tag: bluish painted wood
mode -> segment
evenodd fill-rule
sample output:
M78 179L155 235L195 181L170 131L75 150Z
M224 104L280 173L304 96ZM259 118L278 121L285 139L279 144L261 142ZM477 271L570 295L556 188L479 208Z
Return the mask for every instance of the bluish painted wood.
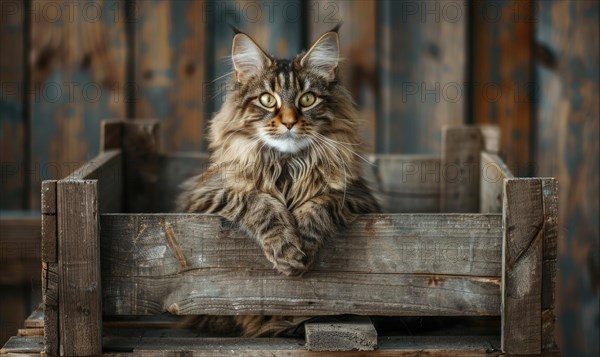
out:
M124 3L116 0L92 2L85 6L74 6L68 3L45 2L35 0L32 4L31 20L32 26L31 70L32 80L29 101L31 105L32 126L31 131L31 169L28 173L32 181L30 194L31 208L39 209L41 180L62 178L98 153L100 121L106 118L124 117L125 113L125 69L126 53Z
M206 59L205 52L205 42L207 14L207 4L203 1L143 1L136 1L135 46L135 74L136 94L134 116L138 118L156 118L162 121L162 140L166 151L197 151L201 149L204 138L204 129L205 123L203 91L206 85L205 76Z
M379 80L380 87L377 134L377 151L381 153L439 153L441 144L441 128L445 125L462 124L464 120L465 94L465 68L467 8L463 2L447 1L399 1L385 0L378 3L379 46L378 50Z
M26 127L23 103L24 78L25 74L24 43L24 9L22 1L1 1L0 6L0 54L0 209L26 209L24 197L26 189L23 174L27 161L25 150L26 140Z
M600 317L599 306L598 273L600 264L599 199L600 154L599 101L600 85L598 29L600 7L597 1L574 0L570 1L539 1L536 25L536 40L546 54L535 66L537 85L536 109L538 134L536 144L537 176L552 176L558 178L559 192L559 219L557 300L558 336L557 342L565 355L596 355L600 354L597 337L600 333L598 322Z

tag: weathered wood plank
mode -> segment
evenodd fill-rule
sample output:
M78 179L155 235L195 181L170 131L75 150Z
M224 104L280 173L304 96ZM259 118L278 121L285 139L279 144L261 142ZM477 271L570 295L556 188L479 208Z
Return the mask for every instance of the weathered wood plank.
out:
M203 153L180 153L176 155L162 155L160 158L160 171L158 187L160 194L160 212L172 212L176 210L175 202L177 197L181 191L180 187L186 180L208 170L210 166L209 154Z
M15 336L10 338L4 346L0 350L0 354L19 354L19 356L22 354L32 354L38 356L44 349L44 342L42 337L38 336Z
M336 237L330 237L314 270L324 272L328 271L393 274L400 273L443 274L499 277L501 273L501 250L502 232L500 215L459 214L433 215L397 214L393 215L367 215L359 218L349 227ZM128 215L108 214L101 216L101 242L104 273L119 276L155 276L175 274L181 270L180 263L167 241L165 232L171 229L185 259L188 269L196 270L219 269L242 269L271 270L271 264L264 259L260 247L244 233L216 215L192 214L134 214Z
M56 180L46 180L42 182L42 196L41 200L42 210L42 245L41 249L42 253L42 261L56 263L57 261L57 247L58 243L57 232L57 220L56 213L57 209L56 198Z
M125 118L126 105L125 96L127 83L125 74L127 45L125 38L125 3L118 0L102 0L89 6L77 3L31 0L31 11L26 14L31 20L31 49L28 60L31 79L29 97L31 116L31 167L27 173L32 179L30 194L31 208L36 209L40 206L39 186L42 180L63 178L98 153L100 121L105 118Z
M57 186L59 247L58 271L60 276L59 285L59 323L60 351L61 355L74 356L84 356L100 354L102 350L101 341L102 314L101 305L99 232L98 180L79 180L69 179L58 181Z
M480 172L481 170L480 181L480 213L502 213L503 197L503 182L505 178L513 178L512 174L498 155L491 153L482 151L481 154Z
M123 143L122 144L123 136L123 120L119 119L105 119L101 121L100 138L100 151L101 153L106 151L118 149L122 149Z
M124 189L125 197L124 208L126 212L157 212L160 204L160 192L157 186L160 174L160 154L162 150L160 131L160 122L153 119L138 119L134 121L128 121L123 124L123 150L125 155L124 159L126 163L124 173L124 179L125 185Z
M464 98L467 92L466 83L466 61L467 37L465 33L467 25L467 3L459 1L381 1L377 7L379 32L378 37L379 42L377 58L378 64L378 83L380 87L377 120L377 153L415 153L436 154L440 152L442 127L446 125L459 125L464 123L465 111Z
M480 180L480 154L484 147L483 138L480 128L464 126L446 127L442 130L441 187L440 208L442 212L479 212Z
M338 237L332 238L324 248L319 261L312 272L290 284L290 280L273 271L256 243L217 216L194 214L168 215L102 215L102 260L104 295L104 312L111 315L159 313L165 311L181 314L206 313L225 314L250 313L297 314L333 313L414 314L498 314L499 291L501 227L499 215L374 215L361 217ZM173 252L164 232L172 231L179 250Z
M377 333L370 318L366 316L352 316L346 319L333 318L329 321L310 322L305 324L306 344L308 350L313 351L374 351L377 347Z
M25 198L28 193L26 183L29 178L26 174L29 164L27 154L28 136L28 123L24 103L24 87L26 83L26 68L27 60L24 49L27 30L24 19L26 15L24 1L2 1L0 12L0 53L4 54L0 58L0 167L2 184L0 186L0 210L12 210L27 209L28 202Z
M187 150L200 150L205 144L205 134L206 118L210 115L205 110L206 99L204 91L209 84L204 73L209 66L207 61L205 37L213 33L206 29L208 21L212 16L211 9L222 5L217 2L193 1L142 1L136 1L134 55L136 65L134 73L134 82L136 86L136 97L134 103L135 116L139 118L158 118L163 129L160 135L168 152Z
M504 194L503 225L505 229L502 252L503 256L502 283L502 348L503 352L511 354L539 354L541 350L542 261L544 212L542 186L540 179L504 179Z
M600 347L596 336L600 336L600 325L589 323L593 319L597 321L600 317L597 309L599 296L597 285L600 257L600 167L600 108L598 97L600 90L600 51L597 30L600 19L600 3L596 1L573 1L536 1L535 41L537 51L534 65L537 91L535 106L536 128L535 155L531 160L536 163L537 177L556 177L561 188L558 193L559 199L559 222L558 259L560 266L557 279L556 316L560 322L557 331L561 349L565 355L600 355Z
M44 317L43 304L40 305L40 306L29 315L25 321L24 326L26 328L43 328L43 321Z
M123 205L123 156L121 150L109 150L101 153L93 159L87 162L64 179L69 181L88 180L98 180L99 200L100 213L117 212L121 212Z
M542 182L544 213L544 223L542 277L542 349L549 350L556 348L555 338L554 334L555 330L555 316L554 312L555 306L557 266L558 220L558 187L557 180L552 178L543 178Z
M27 328L19 329L17 333L17 336L42 336L43 338L44 331L43 327L41 328Z
M492 1L472 1L472 57L471 61L473 78L470 103L474 124L494 124L499 126L501 131L500 146L500 153L517 176L531 176L530 128L532 128L533 78L531 69L533 44L532 43L535 20L533 0L492 0Z
M439 212L440 206L440 183L442 175L439 157L410 155L371 155L368 160L373 164L365 164L363 169L372 189L381 205L384 212L397 213L416 213Z
M58 263L50 263L42 262L42 286L44 310L44 349L46 354L50 356L58 356L60 343L58 318L59 310L59 274Z
M307 350L302 339L284 338L262 338L258 339L238 338L213 338L191 337L181 338L141 337L125 337L114 334L104 338L105 351L120 351L133 347L134 353L110 353L106 355L125 357L123 356L169 357L181 356L182 350L188 355L195 357L216 356L232 356L255 357L268 355L287 356L317 357L332 354ZM461 337L449 336L394 336L392 337L380 337L378 342L379 346L377 350L368 352L368 356L378 356L393 357L398 356L415 357L425 354L429 356L486 356L490 357L497 356L501 353L493 348L499 344L498 336L466 336ZM343 352L344 356L354 357L365 356L365 352L357 351Z
M484 140L484 150L490 153L498 154L500 151L500 142L502 137L499 126L495 125L481 124L483 125L477 125L481 132Z

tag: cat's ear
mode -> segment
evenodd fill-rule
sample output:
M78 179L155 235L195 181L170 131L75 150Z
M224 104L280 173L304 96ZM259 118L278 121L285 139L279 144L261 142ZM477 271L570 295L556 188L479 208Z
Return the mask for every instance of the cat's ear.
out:
M247 35L243 33L238 33L233 37L232 52L232 60L238 81L242 81L247 78L261 71L265 68L271 65L271 60L257 44Z
M320 72L329 80L335 79L335 74L339 59L339 38L338 33L333 30L322 35L312 46L300 61L300 65L304 68L309 67Z

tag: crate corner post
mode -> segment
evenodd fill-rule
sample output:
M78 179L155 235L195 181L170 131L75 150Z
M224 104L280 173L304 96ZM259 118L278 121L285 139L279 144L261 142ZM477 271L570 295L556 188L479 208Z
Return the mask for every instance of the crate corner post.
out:
M56 187L57 198L58 246L59 299L58 304L59 320L58 318L60 356L87 356L98 355L102 353L102 322L101 299L100 254L99 229L98 180L67 178L57 182Z
M509 354L540 354L542 343L541 338L542 328L541 324L542 300L542 272L544 217L542 182L539 178L505 178L504 182L503 197L503 241L502 245L501 334L501 347L503 352Z

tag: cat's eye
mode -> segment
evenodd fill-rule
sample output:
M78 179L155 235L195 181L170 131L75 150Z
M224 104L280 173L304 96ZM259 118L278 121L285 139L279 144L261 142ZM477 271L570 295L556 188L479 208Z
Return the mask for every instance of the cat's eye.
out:
M309 92L304 94L303 94L299 101L301 106L304 107L308 107L314 104L316 100L316 96L313 93Z
M276 100L274 96L268 93L263 93L259 98L260 104L267 108L273 108L276 104Z

